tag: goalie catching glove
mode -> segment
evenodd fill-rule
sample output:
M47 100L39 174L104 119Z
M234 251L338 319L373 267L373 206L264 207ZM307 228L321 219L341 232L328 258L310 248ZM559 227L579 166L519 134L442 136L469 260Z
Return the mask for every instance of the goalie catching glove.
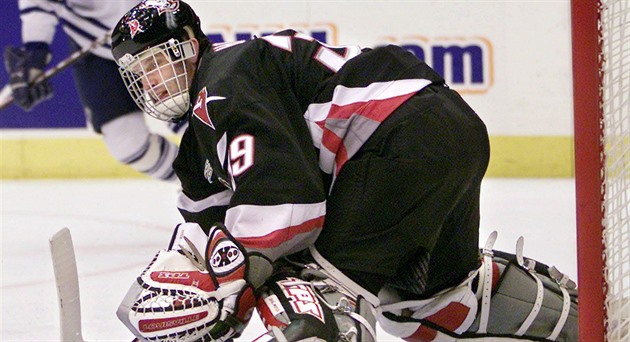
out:
M197 223L185 223L177 226L168 249L159 251L153 260L132 286L119 308L117 314L119 318L140 340L159 341L224 341L239 336L249 320L256 302L251 284L246 281L248 270L248 255L242 246L230 234L222 223L212 227L207 236Z

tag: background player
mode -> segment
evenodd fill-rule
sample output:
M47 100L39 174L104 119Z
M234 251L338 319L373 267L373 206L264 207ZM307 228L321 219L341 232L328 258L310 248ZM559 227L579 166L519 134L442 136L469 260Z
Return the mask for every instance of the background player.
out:
M177 145L161 136L150 132L143 114L129 96L117 72L117 65L112 59L109 42L94 49L86 56L73 65L73 75L78 93L88 122L96 132L101 134L104 142L112 156L117 160L153 178L168 181L177 181L171 165L177 153ZM22 23L22 37L23 45L19 47L5 47L5 65L9 75L15 104L27 111L53 96L53 90L50 82L42 82L33 86L27 84L38 76L50 61L51 53L49 46L53 39L59 22L68 38L72 48L77 50L87 46L107 33L125 12L137 4L139 0L109 1L92 1L84 0L64 1L42 0L19 0L20 16Z

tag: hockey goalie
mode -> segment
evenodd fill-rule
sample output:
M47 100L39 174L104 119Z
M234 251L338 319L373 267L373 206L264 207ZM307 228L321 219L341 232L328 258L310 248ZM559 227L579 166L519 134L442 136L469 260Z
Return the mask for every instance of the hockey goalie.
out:
M152 341L226 341L238 337L256 308L269 331L257 341L376 341L375 322L392 335L411 341L441 341L484 338L576 341L576 295L573 283L557 270L523 257L521 241L514 255L493 251L491 243L479 251L479 195L490 154L487 130L479 116L433 69L403 48L393 45L365 48L353 45L334 46L292 29L237 42L211 42L202 31L199 17L187 3L176 0L144 0L122 17L112 33L112 52L129 93L145 114L174 123L188 121L173 167L183 187L177 206L185 221L176 229L169 248L160 251L131 288L117 314L138 339Z

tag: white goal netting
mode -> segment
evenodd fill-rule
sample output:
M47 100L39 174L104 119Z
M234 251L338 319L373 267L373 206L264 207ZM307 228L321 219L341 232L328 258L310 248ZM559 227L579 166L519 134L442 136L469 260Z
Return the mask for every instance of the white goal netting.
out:
M604 208L603 227L606 291L605 298L606 317L605 321L607 341L630 341L630 128L630 0L601 0L600 24L602 49L602 77L603 141L605 160L603 164L604 186Z

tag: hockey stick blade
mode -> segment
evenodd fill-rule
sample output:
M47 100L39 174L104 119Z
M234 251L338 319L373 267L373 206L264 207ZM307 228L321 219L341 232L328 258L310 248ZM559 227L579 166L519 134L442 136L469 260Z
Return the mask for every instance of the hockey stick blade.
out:
M95 40L88 46L74 52L54 66L48 69L31 83L31 85L39 83L49 79L81 59L101 45L107 43L111 35L109 31L106 35ZM0 111L6 108L12 104L14 99L9 85L5 85L0 92Z
M81 318L80 296L77 267L72 238L68 228L63 228L50 238L50 247L57 290L58 298L60 321L60 328L61 332L60 337L62 341L84 342L82 335Z

